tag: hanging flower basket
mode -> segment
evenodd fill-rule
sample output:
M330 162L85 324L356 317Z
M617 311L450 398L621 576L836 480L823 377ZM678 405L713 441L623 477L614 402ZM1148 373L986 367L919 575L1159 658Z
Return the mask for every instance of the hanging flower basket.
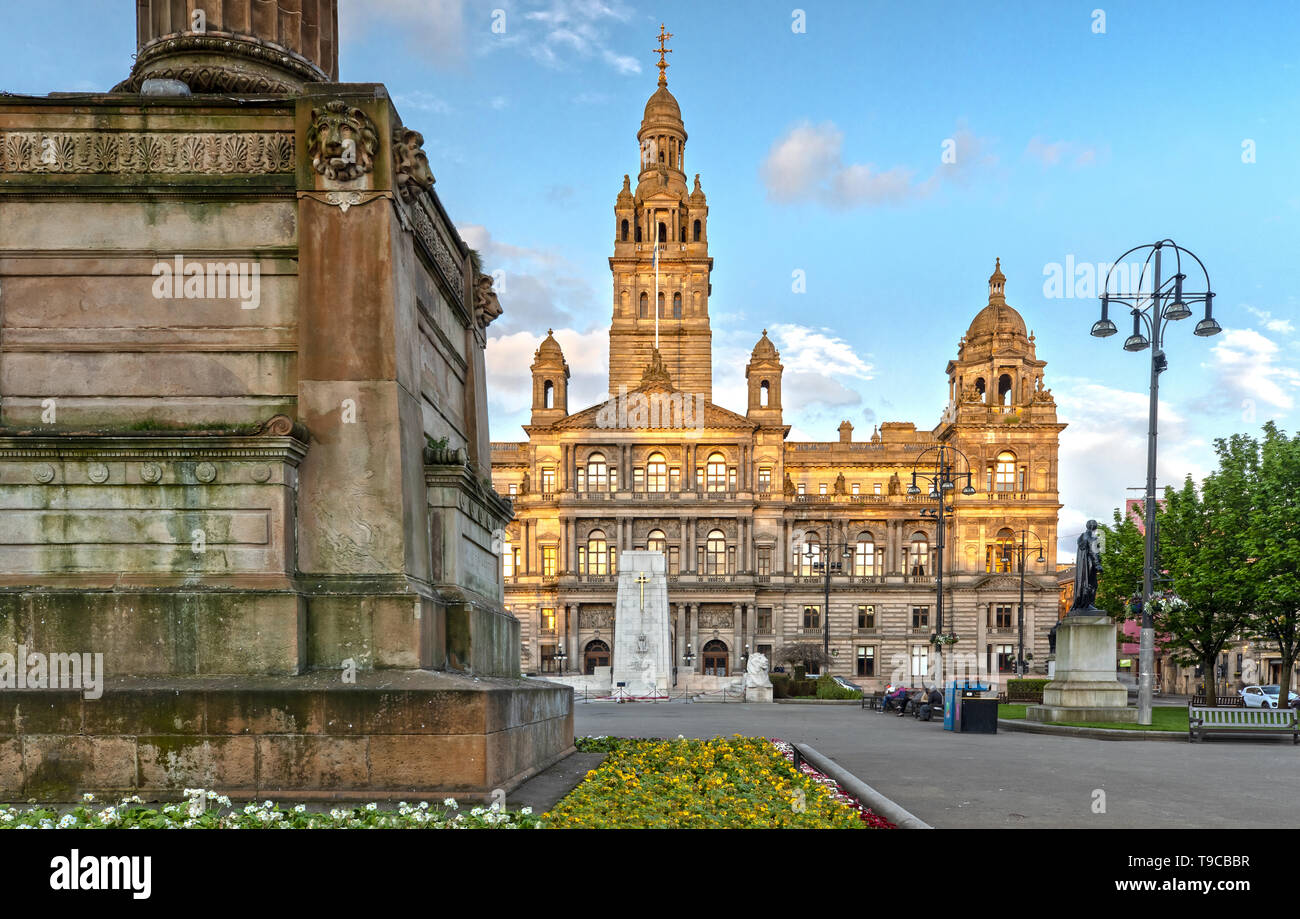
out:
M954 633L948 633L946 634L934 634L930 636L931 643L936 646L955 645L959 640L959 636Z

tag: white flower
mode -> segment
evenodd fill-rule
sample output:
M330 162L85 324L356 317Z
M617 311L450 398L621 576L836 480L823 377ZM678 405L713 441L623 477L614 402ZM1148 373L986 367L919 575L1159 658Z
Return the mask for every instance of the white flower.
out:
M365 809L370 812L374 812L377 808L377 805L374 803L370 803L366 805Z
M82 795L83 802L89 803L94 801L94 794L87 792Z
M306 808L305 804L300 804L294 807L294 812L300 814L305 812Z
M446 798L443 802L444 806L454 810L458 808L458 804L455 798Z

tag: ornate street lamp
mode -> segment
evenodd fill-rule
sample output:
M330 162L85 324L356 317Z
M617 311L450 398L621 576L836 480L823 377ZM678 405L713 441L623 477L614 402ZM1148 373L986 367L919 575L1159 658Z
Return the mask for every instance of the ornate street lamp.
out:
M1154 631L1151 607L1155 562L1156 469L1159 374L1167 369L1168 363L1164 349L1164 339L1168 324L1191 317L1190 304L1204 303L1204 319L1198 322L1193 331L1198 337L1210 337L1223 330L1212 314L1213 293L1205 266L1197 256L1167 238L1156 243L1137 246L1120 255L1117 265L1134 252L1147 251L1146 260L1134 291L1110 291L1110 279L1115 266L1108 272L1101 297L1102 316L1092 327L1091 335L1104 339L1119 331L1109 317L1110 303L1119 303L1129 308L1133 319L1133 332L1124 342L1124 350L1134 352L1151 349L1149 396L1149 419L1144 534L1143 612L1140 645L1140 670L1138 704L1138 724L1152 724L1152 680L1154 664ZM1181 264L1184 255L1198 266L1204 280L1204 291L1188 292L1183 288L1187 277ZM1167 251L1175 257L1175 274L1162 280L1162 254ZM1150 291L1141 290L1149 267L1153 271Z
M1043 541L1037 534L1026 529L1022 529L1019 535L1019 542L1015 549L1020 570L1019 586L1018 633L1017 676L1023 678L1027 672L1024 651L1024 598L1027 561L1026 555L1030 548L1028 541L1031 536L1034 540L1038 554L1035 560L1040 564L1046 561Z
M936 508L924 508L919 516L936 521L936 547L938 557L936 567L936 635L943 635L943 579L946 520L954 506L952 500L959 481L965 481L960 493L966 496L975 495L969 459L956 447L946 444L941 444L922 451L914 465L907 494L914 497L922 492L917 482L927 483L929 487L928 498L936 503ZM939 679L943 683L942 658L942 644L936 644L936 652L939 657ZM965 473L958 471L958 459L966 466ZM925 457L932 452L936 455L927 462Z
M824 548L818 548L815 552L812 544L805 544L802 553L814 571L819 565L824 571L823 637L824 641L824 653L830 658L829 639L829 612L830 578L832 569L842 569L842 563L830 564L829 559L832 549L841 549L841 557L848 558L852 556L853 548L847 543L830 543L830 525L828 521L826 532L826 542ZM819 555L822 557L816 562L811 562L812 558Z

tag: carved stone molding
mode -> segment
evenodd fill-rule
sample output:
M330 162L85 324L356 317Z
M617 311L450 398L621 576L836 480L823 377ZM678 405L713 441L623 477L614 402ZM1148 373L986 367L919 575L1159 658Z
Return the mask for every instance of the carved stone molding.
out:
M294 135L286 132L234 133L133 132L83 131L71 132L24 132L0 133L0 173L149 174L280 174L293 172L295 160Z
M419 132L401 126L393 130L392 142L395 180L402 199L408 203L414 201L421 193L432 189L435 179L429 167L427 156L422 148L423 138Z

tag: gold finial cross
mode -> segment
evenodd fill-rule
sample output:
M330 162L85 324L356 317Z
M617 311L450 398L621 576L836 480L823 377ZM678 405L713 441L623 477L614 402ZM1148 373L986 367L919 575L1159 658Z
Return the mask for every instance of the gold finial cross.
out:
M659 61L657 65L660 71L659 80L659 85L666 85L666 68L670 66L666 61L665 55L673 51L665 46L666 40L673 37L672 33L667 33L665 29L665 25L661 23L661 31L659 37L659 47L651 50L659 55Z
M644 606L644 585L650 580L644 573L640 573L635 579L635 582L640 586L640 603L642 610Z

